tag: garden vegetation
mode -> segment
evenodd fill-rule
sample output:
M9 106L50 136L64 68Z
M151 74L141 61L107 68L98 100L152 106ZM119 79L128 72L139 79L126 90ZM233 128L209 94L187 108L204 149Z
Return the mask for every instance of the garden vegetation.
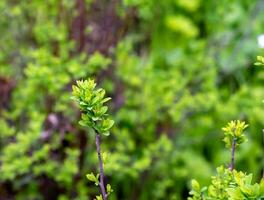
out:
M263 67L253 66L255 56L264 54L257 44L257 39L264 29L264 0L258 0L119 0L0 0L0 185L0 200L85 200L89 199L130 200L181 200L189 198L197 199L228 198L263 198L261 181L264 163L262 130L264 126L263 93L264 72ZM227 130L232 126L241 130L238 137L236 130ZM258 57L257 65L263 65L262 57ZM223 148L222 140L224 137L228 148ZM230 121L223 134L221 130ZM218 185L224 181L223 189ZM250 125L241 131L246 124Z

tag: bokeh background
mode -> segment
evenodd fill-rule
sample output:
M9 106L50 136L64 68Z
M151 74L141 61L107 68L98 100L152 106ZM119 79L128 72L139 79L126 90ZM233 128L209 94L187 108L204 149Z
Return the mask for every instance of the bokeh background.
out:
M97 160L93 134L78 125L79 110L71 99L71 86L77 79L95 78L99 86L105 88L112 100L109 104L111 115L116 122L109 137L103 137L102 148L110 154L105 165L107 183L111 183L114 190L110 200L187 199L191 179L195 178L203 184L207 184L218 165L228 165L230 154L221 141L223 137L221 129L228 121L236 119L244 120L250 125L246 132L249 141L239 149L236 158L236 168L254 174L254 180L259 180L264 163L262 137L262 129L264 125L263 94L264 70L253 66L257 55L263 55L262 44L257 38L264 32L264 0L92 0L0 0L0 7L0 200L82 200L93 199L98 192L98 188L86 179L85 174L97 171Z

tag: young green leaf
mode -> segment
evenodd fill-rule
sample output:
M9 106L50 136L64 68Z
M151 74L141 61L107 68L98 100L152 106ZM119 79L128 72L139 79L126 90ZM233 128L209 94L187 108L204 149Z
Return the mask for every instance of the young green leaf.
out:
M109 185L108 183L106 189L107 187L107 193L108 195L113 192L113 188L112 190L110 183Z
M98 185L99 184L98 177L100 176L97 175L96 177L91 171L91 173L86 175L87 179L95 183L95 185Z

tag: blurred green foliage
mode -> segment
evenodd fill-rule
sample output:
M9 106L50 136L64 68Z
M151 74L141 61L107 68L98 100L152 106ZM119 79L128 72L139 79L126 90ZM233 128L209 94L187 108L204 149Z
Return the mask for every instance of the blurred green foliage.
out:
M264 28L263 1L259 0L208 1L204 0L139 0L107 1L79 0L73 1L61 0L33 1L1 0L0 5L1 16L0 21L0 96L0 196L4 199L39 199L80 200L94 197L97 192L96 188L85 178L85 174L98 165L94 146L94 138L89 136L77 123L79 112L70 99L71 85L77 79L94 77L113 99L109 110L116 124L108 141L103 141L102 148L110 151L105 171L109 181L114 189L111 199L187 199L190 179L195 177L202 185L208 184L216 166L229 162L229 151L223 150L220 140L220 129L228 120L243 119L251 126L247 129L248 143L240 148L236 164L238 170L244 170L254 174L257 180L261 175L261 168L264 164L263 152L261 144L264 113L262 104L263 94L264 71L256 67L251 67L256 55L261 54L257 46L256 39ZM115 32L111 31L118 23L122 27Z

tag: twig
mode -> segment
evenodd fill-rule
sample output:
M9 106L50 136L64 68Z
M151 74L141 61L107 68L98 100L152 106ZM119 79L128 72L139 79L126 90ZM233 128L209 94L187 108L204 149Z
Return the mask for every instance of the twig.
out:
M234 168L234 164L235 166L234 162L235 164L235 151L236 143L236 139L233 139L232 144L231 159L230 168L231 172Z
M104 175L103 164L101 155L100 142L100 135L96 130L96 148L98 157L99 165L100 177L99 184L101 191L103 199L103 200L107 200L107 195L104 183Z

